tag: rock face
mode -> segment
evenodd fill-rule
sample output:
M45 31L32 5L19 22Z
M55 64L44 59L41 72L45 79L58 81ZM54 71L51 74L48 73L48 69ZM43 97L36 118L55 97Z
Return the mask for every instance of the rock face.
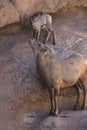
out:
M85 130L87 129L86 120L87 120L87 116L84 114L87 114L87 113L85 110L83 113L82 111L82 115L80 112L73 112L75 113L71 112L65 112L64 114L64 112L56 118L52 117L44 117L40 118L42 117L37 117L38 121L38 125L37 125L30 129L33 130L40 130L38 129L43 130L51 130L49 129L54 130L69 130L67 129L75 130L79 129L80 130L84 129ZM33 117L33 120L35 120L35 117ZM83 119L83 120L80 119L84 118ZM30 118L29 116L28 118ZM28 123L28 120L27 121Z
M61 91L60 102L59 108L61 112L58 118L56 118L48 117L48 113L50 108L49 96L48 91L45 86L41 83L40 78L37 73L35 62L35 58L33 52L29 43L29 39L34 37L32 36L33 32L31 28L26 29L20 28L22 27L18 24L13 24L15 25L10 25L0 29L0 105L0 119L1 117L0 124L0 130L33 130L35 129L40 130L38 129L46 130L50 129L57 130L57 129L61 130L65 128L66 126L66 130L68 129L75 130L82 128L85 130L87 130L87 111L82 112L84 111L70 113L68 114L64 114L63 111L68 110L72 110L76 102L76 90L75 88L64 90ZM74 53L85 56L87 59L87 8L79 7L73 7L72 9L68 8L69 9L66 8L57 13L52 16L53 18L53 26L55 30L56 36L56 46L53 46L56 52L57 56L58 59L62 59L66 58ZM22 3L21 4L20 9L18 8L17 18L18 16L19 18L20 11L21 13ZM53 40L49 39L48 45L52 46L52 41ZM41 39L42 41L44 35L43 33L44 29L41 34ZM86 83L87 78L83 79ZM73 129L71 129L71 126L73 126ZM72 118L70 118L66 117L68 116ZM11 2L9 1L4 1L7 2ZM19 8L19 2L17 5L18 5ZM87 73L84 75L87 76ZM7 3L5 6L7 7ZM69 120L69 124L68 126L68 122ZM15 1L10 1L13 2ZM15 2L14 5L16 4ZM74 121L74 126L73 124ZM39 122L39 127L38 125Z
M19 21L19 14L17 10L18 9L14 9L16 8L11 4L11 2L7 0L2 1L4 0L1 0L0 3L0 27L2 27L8 24L14 23Z
M0 0L0 27L2 27L8 24L10 24L15 23L20 21L20 16L24 15L25 14L30 16L34 14L34 13L41 12L46 12L50 13L58 11L57 10L67 6L67 7L80 6L80 7L82 6L86 7L84 6L87 6L87 0L72 0L74 1L68 0L43 0L45 1L41 0L35 0L37 1L33 0L32 1L30 0L24 0L26 1L22 0Z

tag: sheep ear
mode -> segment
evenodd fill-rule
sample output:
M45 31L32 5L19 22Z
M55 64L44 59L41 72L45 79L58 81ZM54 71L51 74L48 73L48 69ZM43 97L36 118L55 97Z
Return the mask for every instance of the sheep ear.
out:
M33 19L31 18L30 20L32 24L33 20Z
M34 43L33 42L33 39L29 39L30 44Z
M40 15L36 16L34 16L34 22L35 22L39 19Z
M35 39L29 39L30 44L34 47L35 45Z
M47 45L46 46L48 50L48 54L50 59L51 59L55 57L55 53L54 49L50 47Z
M29 39L31 43L35 43L36 40L33 38L34 39Z
M32 43L32 39L29 39L29 42Z

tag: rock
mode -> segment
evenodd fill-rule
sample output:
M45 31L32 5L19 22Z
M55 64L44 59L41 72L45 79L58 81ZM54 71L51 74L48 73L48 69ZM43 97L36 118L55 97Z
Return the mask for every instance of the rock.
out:
M20 16L25 15L23 14L30 16L31 16L36 13L40 12L44 12L44 13L48 12L49 13L53 13L57 11L57 10L67 6L68 7L80 6L81 8L81 6L86 7L87 5L87 1L85 0L80 1L78 0L72 0L74 1L68 0L49 0L51 1L47 0L36 0L38 1L32 0L33 1L29 0L24 0L26 1L22 0L1 0L0 3L0 27L2 27L8 24L10 24L15 23L20 21Z
M0 105L0 115L1 121L0 119L1 127L0 125L1 130L21 130L19 129L26 130L32 130L41 128L45 128L50 129L49 127L51 127L56 129L55 127L60 128L60 126L67 129L68 125L67 120L69 120L69 117L65 118L61 119L61 117L56 118L48 117L48 115L50 108L49 94L47 89L45 85L41 83L40 78L37 73L35 62L35 58L33 52L29 43L29 39L33 37L32 33L33 33L31 28L27 29L22 29L20 25L18 24L13 24L15 25L10 25L0 29ZM86 29L87 17L86 12L87 12L86 8L81 7L83 8L74 8L70 9L70 13L61 15L60 16L58 11L53 17L53 24L57 37L56 42L56 46L51 45L51 39L49 39L48 45L54 47L55 50L58 58L63 59L61 58L66 58L73 53L77 53L87 57L87 27ZM76 88L71 88L73 89L61 90L60 103L59 104L60 116L61 116L63 112L67 111L66 110L72 110L76 102ZM71 125L69 123L69 125L71 129L72 121L76 122L78 126L77 129L79 126L78 121L80 117L80 121L82 121L82 127L87 129L85 121L87 122L86 115L87 112L84 114L81 110L80 113L73 111L73 120L71 120L70 119ZM72 116L72 112L70 111L70 112L69 116ZM30 129L31 126L31 128L35 125L34 129ZM43 36L43 31L42 34L41 39ZM74 120L75 118L78 120ZM63 123L62 125L62 121L64 121ZM38 123L40 123L39 125L38 127Z
M0 3L0 27L2 27L8 24L10 24L15 23L19 21L20 16L17 10L11 3L9 0L1 0Z
M87 125L86 122L87 118L86 114L87 116L87 111L81 112L83 113L77 112L72 112L66 111L65 113L61 113L58 117L54 118L56 117L46 117L41 120L40 120L38 124L32 128L30 129L33 130L40 130L38 129L43 130L69 130L67 129L75 130L79 129L80 130L84 129L85 130L87 129ZM83 117L83 121L82 119Z

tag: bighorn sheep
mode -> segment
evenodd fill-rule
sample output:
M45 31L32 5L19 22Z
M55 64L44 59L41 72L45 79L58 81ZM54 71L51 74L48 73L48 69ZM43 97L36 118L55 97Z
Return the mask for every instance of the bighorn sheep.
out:
M87 89L87 78L85 79L84 75L86 74L82 75L82 77L78 80L76 84L75 84L77 88L78 95L76 103L74 107L75 111L76 110L80 109L78 108L82 109L86 109L86 103L87 97L86 99ZM80 105L80 100L79 102L80 94L80 90L83 90L83 102L81 108Z
M50 93L51 107L50 114L54 116L57 116L59 111L58 112L58 107L59 103L57 103L58 101L59 96L58 96L60 93L60 89L63 88L70 87L74 85L80 78L84 73L86 69L87 64L87 60L85 58L78 55L72 54L69 58L60 61L56 60L55 56L55 52L53 48L46 46L48 45L41 44L37 44L36 41L32 40L31 41L31 45L34 51L36 58L36 63L37 71L42 79L45 81L49 89Z
M37 16L35 16L31 18L31 22L33 27L34 28L35 32L34 36L36 40L39 40L40 34L41 29L45 28L46 29L48 33L46 38L45 41L46 44L49 38L51 33L52 33L53 37L53 43L55 46L55 38L53 29L52 24L52 17L50 15L46 14L40 14Z
M84 96L82 107L82 109L86 109L87 105L87 100L86 102L87 98L87 69L85 73L85 74L81 76L80 80L80 84L83 86Z

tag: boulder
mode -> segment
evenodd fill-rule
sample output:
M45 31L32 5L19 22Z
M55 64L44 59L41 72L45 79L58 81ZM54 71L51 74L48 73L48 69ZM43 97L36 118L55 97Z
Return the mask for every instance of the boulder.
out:
M49 13L53 13L57 11L57 10L67 6L68 7L81 6L79 7L83 6L85 7L86 5L87 7L87 1L85 0L72 0L74 1L68 0L43 0L45 1L41 0L35 0L37 1L33 0L32 1L30 0L24 0L26 1L22 0L1 0L0 3L0 27L2 27L8 24L10 24L15 23L20 21L20 16L24 15L25 14L29 16L31 16L36 13L40 12Z
M15 23L19 21L19 16L20 16L16 8L12 5L10 1L6 0L1 0L0 3L0 27L2 27L8 24L10 24Z

